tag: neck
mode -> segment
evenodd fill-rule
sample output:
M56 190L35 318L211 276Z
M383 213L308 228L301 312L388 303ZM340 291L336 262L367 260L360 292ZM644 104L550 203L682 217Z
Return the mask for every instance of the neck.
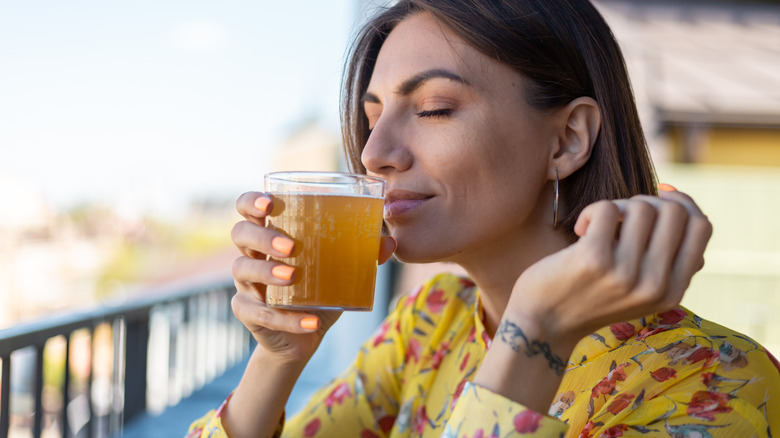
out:
M485 317L485 327L489 335L493 337L506 308L516 282L520 275L529 267L541 259L562 249L571 244L565 234L548 227L541 231L537 228L531 232L527 230L519 230L509 236L502 236L501 241L487 243L467 254L461 254L452 261L463 267L479 288Z

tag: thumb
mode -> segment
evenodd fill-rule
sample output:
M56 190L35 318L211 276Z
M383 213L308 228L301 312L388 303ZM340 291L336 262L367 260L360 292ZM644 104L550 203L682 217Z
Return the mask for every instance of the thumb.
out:
M385 263L392 256L395 251L397 247L397 241L393 237L389 236L382 236L380 241L378 262L380 265Z

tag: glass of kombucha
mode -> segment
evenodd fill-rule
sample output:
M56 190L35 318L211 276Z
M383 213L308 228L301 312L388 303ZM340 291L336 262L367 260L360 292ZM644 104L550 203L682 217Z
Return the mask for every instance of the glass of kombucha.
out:
M296 242L291 257L274 259L296 268L295 279L291 285L283 286L267 285L266 301L269 306L293 309L372 310L382 224L385 184L383 179L362 175L328 172L270 172L265 175L265 191L269 193L273 201L273 210L266 219L266 226L281 231Z

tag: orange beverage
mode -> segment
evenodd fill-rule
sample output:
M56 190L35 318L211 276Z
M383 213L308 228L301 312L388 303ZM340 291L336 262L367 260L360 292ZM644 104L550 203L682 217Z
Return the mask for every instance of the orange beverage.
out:
M267 218L267 227L279 229L295 241L295 249L290 257L277 260L296 268L294 284L283 286L268 285L266 293L266 302L273 307L355 310L372 310L382 223L383 196L368 196L363 194L303 193L272 193L273 210Z

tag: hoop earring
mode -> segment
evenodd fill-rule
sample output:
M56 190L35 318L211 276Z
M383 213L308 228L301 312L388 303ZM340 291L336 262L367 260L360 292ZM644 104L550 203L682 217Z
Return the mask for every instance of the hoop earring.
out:
M554 204L553 202L554 228L558 227L557 226L558 218L558 210L559 188L559 181L557 167L555 170L556 178L554 186Z

